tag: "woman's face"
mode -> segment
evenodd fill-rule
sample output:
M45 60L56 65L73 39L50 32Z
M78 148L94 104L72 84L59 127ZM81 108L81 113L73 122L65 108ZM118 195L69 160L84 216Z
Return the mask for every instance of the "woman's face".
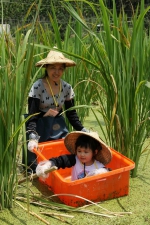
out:
M61 78L65 69L65 68L64 64L61 64L57 63L55 64L47 65L46 69L48 74L49 79L53 81L58 82Z

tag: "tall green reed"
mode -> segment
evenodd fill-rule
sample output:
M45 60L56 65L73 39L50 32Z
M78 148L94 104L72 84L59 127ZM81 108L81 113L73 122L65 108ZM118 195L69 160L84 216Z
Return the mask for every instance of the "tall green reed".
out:
M129 26L126 16L124 12L118 16L116 12L115 1L112 13L107 9L101 0L99 2L100 14L97 19L101 18L103 28L102 32L97 33L89 28L84 19L71 5L70 3L64 3L64 6L70 14L80 25L88 37L90 41L88 45L84 45L82 40L74 29L74 34L79 45L82 45L82 50L79 54L74 56L78 59L82 56L82 70L80 69L81 75L83 70L90 71L91 79L100 84L103 90L103 94L95 88L97 92L97 101L99 105L98 111L103 117L105 123L106 131L102 131L105 133L106 141L114 148L133 160L136 164L135 168L132 172L132 177L136 176L139 161L143 145L148 134L148 122L150 103L148 96L149 89L145 85L148 80L147 70L149 65L147 55L149 55L149 37L144 29L144 17L150 8L144 9L144 1L141 1L140 10L137 9L131 20L132 26ZM87 102L90 102L86 92L85 98ZM83 1L90 5L94 7L91 2ZM96 117L99 123L100 125L100 119ZM91 67L93 70L93 75L91 72ZM83 86L79 87L83 90Z
M17 167L16 158L17 148L19 136L19 125L21 122L21 116L23 113L25 105L25 98L24 98L27 94L27 85L30 80L30 73L32 61L33 54L33 50L31 47L27 54L26 52L27 44L30 33L29 31L23 40L21 40L20 35L16 36L16 42L18 41L19 44L15 46L13 40L3 35L0 39L1 43L1 55L0 59L1 63L0 75L1 93L0 116L0 125L1 129L0 146L1 151L0 152L1 157L0 158L0 194L1 192L0 199L1 208L8 207L12 207L12 197L14 192L16 188L17 176ZM15 52L17 48L17 53Z
M22 116L25 111L27 95L29 90L31 79L31 74L33 65L34 53L34 46L31 42L34 29L35 22L37 16L35 16L35 20L32 24L31 29L28 30L25 35L21 34L23 29L17 29L15 34L12 37L4 32L2 34L0 37L0 91L1 95L0 110L0 129L1 133L0 140L0 209L12 207L13 203L13 199L15 195L17 187L17 168L18 164L17 159L17 153L19 150L19 146L18 144L20 131L22 126L25 122L24 120L22 124ZM40 8L40 2L39 5ZM38 9L37 12L38 15Z
M53 11L53 16L49 16L52 23L55 36L55 43L61 52L69 54L77 63L77 67L73 69L66 71L64 78L73 85L76 96L76 104L81 105L91 105L91 103L96 103L98 107L93 108L92 110L106 140L110 145L132 159L136 162L136 167L133 173L135 177L143 144L147 134L146 126L148 117L146 113L148 113L149 102L146 102L146 107L141 107L145 102L141 102L143 90L148 93L148 89L144 85L145 81L139 83L137 69L142 58L140 51L136 52L141 40L141 48L143 48L143 38L148 36L143 36L143 23L144 15L148 11L143 9L143 3L141 6L141 12L139 16L137 10L131 22L133 27L128 26L127 18L124 12L118 17L116 12L115 3L112 13L105 6L101 0L99 6L101 14L99 15L94 7L90 2L86 2L91 6L97 18L97 22L101 18L103 28L102 32L98 33L91 29L92 26L88 27L82 15L82 7L78 7L75 9L68 3L63 5L75 20L72 28L71 23L71 19L66 31L63 42L60 41L60 36L59 27L57 23L57 19L54 8ZM83 123L88 110L88 109L84 107L77 109L81 120ZM137 110L135 111L135 107L139 107L139 111L142 108L141 117L137 116L138 114ZM101 114L105 123L105 130L103 127L100 120ZM139 57L138 61L134 59L135 55ZM140 95L140 98L135 98L136 94ZM144 79L145 74L142 74L142 79ZM147 45L145 45L146 50L148 50ZM143 64L139 67L143 69Z

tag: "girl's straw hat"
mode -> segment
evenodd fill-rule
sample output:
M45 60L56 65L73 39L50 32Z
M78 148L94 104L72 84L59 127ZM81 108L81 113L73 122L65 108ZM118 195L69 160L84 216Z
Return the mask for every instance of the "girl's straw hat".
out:
M60 52L53 50L52 50L48 53L47 57L42 60L41 60L35 64L37 65L35 66L40 67L40 66L44 67L49 64L51 64L62 63L66 65L66 67L71 67L76 65L76 63L74 61L67 58Z
M79 131L76 131L68 133L64 140L64 143L66 147L69 151L70 153L75 154L75 144L78 137L82 135L86 135L93 138L100 143L100 144L102 148L101 151L100 149L96 155L95 159L100 162L104 164L104 165L108 164L111 160L112 158L112 154L110 149L99 137L97 132L85 132Z

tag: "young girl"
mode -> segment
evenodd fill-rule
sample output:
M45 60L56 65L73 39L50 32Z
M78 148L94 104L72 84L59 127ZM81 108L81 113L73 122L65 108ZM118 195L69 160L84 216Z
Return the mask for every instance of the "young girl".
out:
M36 169L36 172L39 177L47 178L47 174L45 174L45 171L49 169L53 166L55 166L59 169L60 168L72 167L71 179L72 181L96 174L107 172L110 170L105 167L106 163L107 165L111 160L112 156L110 148L100 139L97 133L98 132L91 132L87 133L79 131L75 131L70 133L65 137L64 142L65 145L68 150L71 154L72 155L62 155L58 157L47 160L39 163Z

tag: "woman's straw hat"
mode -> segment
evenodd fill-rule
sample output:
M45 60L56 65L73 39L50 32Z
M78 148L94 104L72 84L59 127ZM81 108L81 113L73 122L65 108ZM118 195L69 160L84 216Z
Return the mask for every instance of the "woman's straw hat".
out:
M63 64L62 63L66 65L66 67L71 67L76 65L76 63L74 61L67 58L60 52L59 52L56 50L52 50L48 53L47 57L43 59L36 63L37 68L38 67L42 67L40 66L44 67L49 64L54 64L59 63Z
M79 136L84 135L94 138L95 140L99 142L102 148L101 151L100 149L96 155L95 159L100 162L104 164L104 165L108 164L111 160L112 158L112 154L110 149L99 137L98 133L96 132L87 132L77 131L73 131L75 132L71 132L68 134L67 135L64 140L64 143L66 147L70 153L75 154L75 145L76 141Z

